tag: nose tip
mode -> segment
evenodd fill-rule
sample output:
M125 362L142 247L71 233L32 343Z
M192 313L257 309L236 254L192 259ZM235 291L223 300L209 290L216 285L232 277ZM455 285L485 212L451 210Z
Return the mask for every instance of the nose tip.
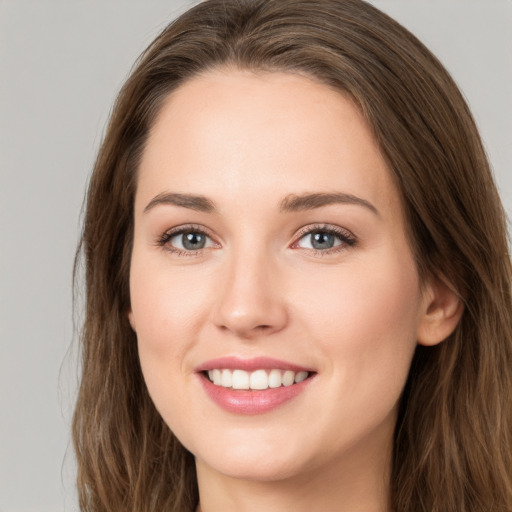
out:
M230 332L239 338L250 339L278 332L284 328L288 320L287 312L277 277L272 271L268 263L264 263L256 269L245 267L243 272L239 266L231 268L229 277L219 291L218 302L215 312L214 323L223 331Z
M229 309L227 306L223 308L222 314L217 323L221 330L228 331L240 338L250 339L262 335L270 334L281 330L284 322L276 313L269 310L264 312L254 306L242 310L238 308Z

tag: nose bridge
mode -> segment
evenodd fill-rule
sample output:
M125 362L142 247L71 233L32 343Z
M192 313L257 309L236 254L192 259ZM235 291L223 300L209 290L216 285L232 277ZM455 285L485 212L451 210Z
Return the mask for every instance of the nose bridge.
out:
M287 322L287 315L284 298L281 292L279 284L279 271L277 263L268 250L262 244L246 243L232 249L225 263L226 270L223 274L223 283L219 290L215 318L215 323L221 328L230 331L240 337L253 337L259 333L271 333L281 330Z

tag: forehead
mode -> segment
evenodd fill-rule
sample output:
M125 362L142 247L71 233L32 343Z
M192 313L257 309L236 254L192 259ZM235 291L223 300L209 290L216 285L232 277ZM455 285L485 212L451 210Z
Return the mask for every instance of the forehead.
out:
M254 196L277 202L283 194L340 191L360 196L374 203L396 203L398 194L393 185L388 168L370 128L350 97L304 76L288 73L259 73L229 69L219 69L198 76L185 83L167 98L151 130L140 167L137 197L154 195L167 191L202 194L213 198Z

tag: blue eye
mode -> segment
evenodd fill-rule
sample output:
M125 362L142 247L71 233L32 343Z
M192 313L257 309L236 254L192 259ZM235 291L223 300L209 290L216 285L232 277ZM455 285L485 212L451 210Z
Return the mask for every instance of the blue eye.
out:
M316 228L310 229L297 241L295 245L301 248L324 252L339 247L340 249L344 246L353 246L355 243L355 239L347 232L329 227L330 228Z
M159 241L159 245L166 246L170 251L183 252L188 252L199 251L206 248L212 247L214 244L213 240L201 230L187 228L164 234Z
M190 250L197 250L201 249L205 247L207 242L207 237L203 233L195 232L186 232L173 236L169 241L173 246L179 249Z
M323 232L313 232L300 239L305 241L305 245L299 245L303 247L311 248L317 250L323 250L332 248L341 244L341 242L338 237L331 233Z

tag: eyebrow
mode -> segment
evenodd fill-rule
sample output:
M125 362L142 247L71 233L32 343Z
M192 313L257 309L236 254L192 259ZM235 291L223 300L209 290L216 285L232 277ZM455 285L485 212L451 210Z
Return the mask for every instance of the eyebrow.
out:
M314 209L333 204L345 204L362 206L379 216L379 212L375 206L366 200L350 194L338 192L332 193L308 193L300 195L292 194L285 197L280 204L280 212L293 212ZM206 197L201 195L186 194L180 193L163 193L154 197L147 205L144 209L144 214L158 205L172 205L202 212L209 213L216 211L216 207L214 202Z
M309 193L301 195L297 195L293 194L288 196L283 199L280 205L280 210L286 212L293 212L314 209L333 204L339 204L358 205L366 208L378 216L380 215L376 207L366 200L350 194L338 192L332 193Z
M209 199L203 196L198 195L175 193L163 193L154 197L147 205L144 209L144 214L158 205L172 205L186 208L206 213L215 211L215 204Z

